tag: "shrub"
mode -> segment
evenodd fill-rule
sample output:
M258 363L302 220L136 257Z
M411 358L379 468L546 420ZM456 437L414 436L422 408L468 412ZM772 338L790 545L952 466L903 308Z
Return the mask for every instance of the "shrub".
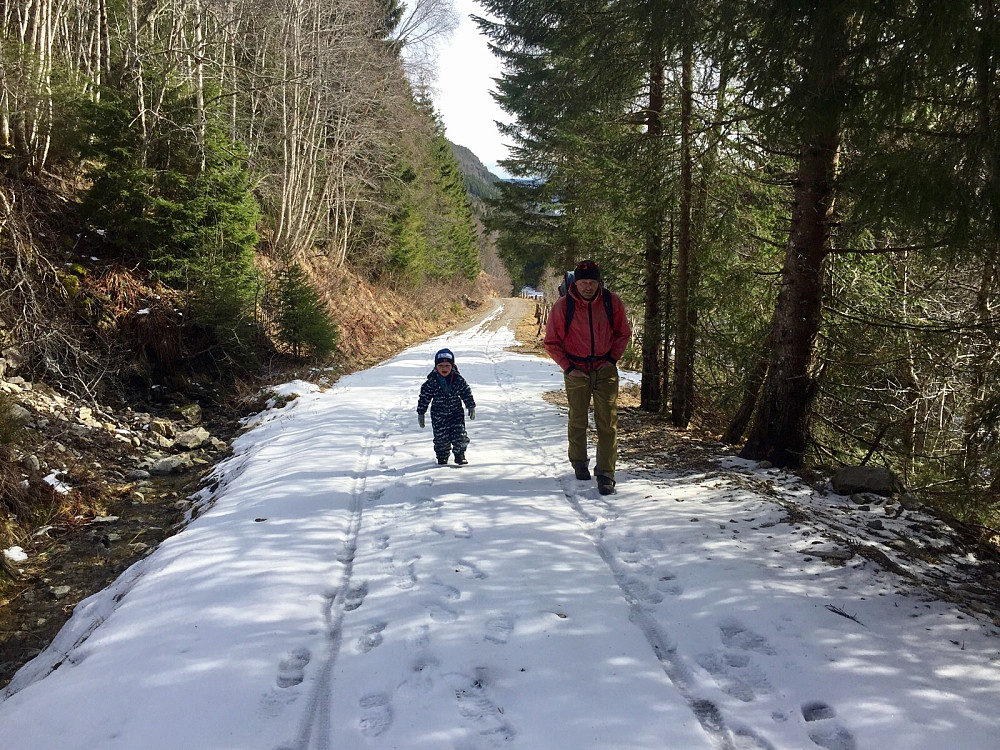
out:
M291 347L293 355L298 358L307 351L319 358L327 356L335 350L337 339L337 330L315 289L310 283L305 272L298 263L291 263L278 273L277 278L279 308L278 313L279 336L281 341Z

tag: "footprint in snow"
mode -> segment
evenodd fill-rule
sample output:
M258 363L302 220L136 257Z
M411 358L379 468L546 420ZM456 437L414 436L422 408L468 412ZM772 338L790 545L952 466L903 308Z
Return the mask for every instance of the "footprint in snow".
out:
M414 587L417 582L417 577L415 571L415 564L420 556L414 556L402 564L395 562L394 558L390 556L382 560L380 564L381 569L391 576L392 576L394 585L400 589L407 590Z
M276 683L279 688L287 688L301 683L304 678L304 670L311 659L311 654L308 648L300 647L287 653L285 657L280 661Z
M505 720L502 707L497 706L490 698L487 692L487 677L484 670L477 670L478 675L474 678L458 674L448 674L444 678L454 691L459 713L472 727L478 734L495 746L514 740L515 732Z
M486 624L485 640L500 645L507 643L514 628L514 616L509 613L501 613L490 618Z
M725 651L721 653L703 654L697 657L697 663L712 676L723 692L744 702L750 702L760 695L770 692L770 686L765 676L745 652Z
M452 609L436 602L426 602L424 606L432 620L442 623L450 623L456 621L459 617L459 613Z
M672 597L679 596L684 590L682 586L676 582L676 575L669 571L663 571L657 580L656 587L660 592Z
M409 649L418 650L425 648L429 645L429 626L425 625L420 625L411 632L407 637L405 641L406 645Z
M623 587L630 597L640 604L660 604L663 600L663 595L658 591L652 588L644 581L638 578L628 577L622 583Z
M389 698L385 694L375 693L364 696L358 701L363 713L359 720L359 728L362 734L368 737L374 737L382 734L389 728L393 720L393 712Z
M405 695L411 696L429 693L433 689L439 664L437 660L428 656L420 656L410 664L406 677L398 688L399 692Z
M368 653L383 643L383 630L387 627L387 623L383 622L379 622L368 627L362 636L360 636L357 642L357 648L360 653Z
M466 539L471 537L472 533L472 529L467 523L461 522L457 522L448 529L444 525L435 523L431 527L432 531L442 536L446 536L449 532L456 538L461 538Z
M821 701L812 701L801 705L802 716L809 725L808 736L813 743L824 750L857 750L857 744L853 734L834 720L837 714L833 707Z
M473 563L463 559L454 561L453 566L456 572L467 578L480 580L488 577L486 573L481 570Z
M345 601L344 605L345 611L352 611L358 609L362 604L368 592L367 582L363 582L349 588L345 596Z
M733 617L724 621L719 625L722 642L730 648L752 651L767 655L772 655L776 652L765 637L758 634L749 629Z
M452 601L456 601L461 598L461 591L457 588L448 584L446 584L435 578L430 581L430 584L446 599Z

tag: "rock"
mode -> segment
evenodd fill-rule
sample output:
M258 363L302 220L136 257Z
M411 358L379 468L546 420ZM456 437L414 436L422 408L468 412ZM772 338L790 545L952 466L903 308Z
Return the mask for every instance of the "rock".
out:
M130 481L137 481L142 480L149 479L151 475L150 472L142 469L131 469L125 477Z
M842 495L848 495L856 493L870 493L887 496L900 492L904 489L900 480L891 470L880 467L858 466L848 466L840 469L831 478L831 483L835 492Z
M67 596L72 590L70 586L62 585L64 586L60 586L50 587L49 592L57 599L61 599Z
M899 498L900 505L906 510L916 510L920 508L920 503L916 496L908 493L904 493Z
M21 466L28 471L37 472L41 470L41 463L36 455L30 454L31 455L24 456L21 461Z
M172 438L176 435L173 423L168 420L157 418L150 421L148 429L150 433L170 438Z
M189 468L194 464L191 456L187 454L178 454L180 455L164 457L158 460L153 463L150 468L150 472L155 475L165 475L182 471Z
M884 525L882 521L878 519L869 520L866 524L867 528L874 530L884 530Z
M202 427L196 427L179 434L176 439L176 444L187 450L192 450L202 446L211 438L210 433Z
M202 417L202 408L197 404L192 403L187 405L176 407L174 410L187 424L192 425L200 424Z
M5 365L5 370L11 372L18 372L27 362L27 358L20 350L15 347L8 347L1 352Z
M15 421L23 424L29 421L33 414L27 409L18 404L12 404L8 410L8 415Z
M172 449L176 443L172 438L156 433L150 433L147 437L147 442L151 444L152 446L165 449Z

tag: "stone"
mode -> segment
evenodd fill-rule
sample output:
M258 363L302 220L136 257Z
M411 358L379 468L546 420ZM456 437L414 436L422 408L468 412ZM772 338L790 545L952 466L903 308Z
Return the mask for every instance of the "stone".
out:
M193 403L187 405L176 407L174 411L189 425L198 425L202 420L202 408L197 404Z
M192 450L200 447L206 443L211 436L209 432L202 427L196 427L178 434L176 438L176 444L187 450Z
M842 495L849 495L857 493L870 493L887 496L900 492L904 489L900 480L891 470L881 467L857 466L847 466L838 470L831 479L831 483L835 492Z
M150 472L155 475L166 475L182 471L191 467L193 463L191 456L187 454L181 454L174 456L168 456L155 461L150 467Z
M174 447L175 442L172 438L156 433L150 433L147 437L147 441L153 446L169 450Z
M173 423L168 420L157 418L149 422L149 432L155 434L170 438L175 437L175 431Z
M32 414L29 410L18 404L12 404L8 410L9 416L16 421L22 423L28 422L31 418Z

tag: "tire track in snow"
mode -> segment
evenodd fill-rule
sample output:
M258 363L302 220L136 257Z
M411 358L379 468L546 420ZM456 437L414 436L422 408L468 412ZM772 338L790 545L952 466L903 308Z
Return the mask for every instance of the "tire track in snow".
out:
M494 380L503 399L502 411L514 424L519 424L527 440L538 446L552 474L558 481L565 500L580 520L585 533L612 574L627 603L631 621L639 628L667 676L718 750L775 750L770 743L748 727L730 728L718 706L712 701L695 694L693 674L670 635L657 620L649 605L648 587L638 580L604 539L604 528L620 516L620 512L611 499L590 497L575 490L575 479L566 478L568 459L560 460L553 456L550 447L536 438L518 416L517 405L527 400L519 396L515 379L504 372L499 359L488 344L485 353L492 366Z
M324 596L323 611L327 642L324 657L306 700L303 714L294 739L290 742L279 745L275 750L331 750L331 713L333 693L333 673L343 640L343 621L346 613L360 607L367 592L366 585L353 586L351 580L363 518L369 467L375 447L384 443L391 433L383 428L390 415L405 406L405 401L401 400L393 407L387 408L378 414L374 428L366 435L352 474L351 498L349 506L349 521L342 548L335 559L343 565L339 583ZM379 718L385 720L384 712L379 712ZM375 709L374 705L365 708Z

